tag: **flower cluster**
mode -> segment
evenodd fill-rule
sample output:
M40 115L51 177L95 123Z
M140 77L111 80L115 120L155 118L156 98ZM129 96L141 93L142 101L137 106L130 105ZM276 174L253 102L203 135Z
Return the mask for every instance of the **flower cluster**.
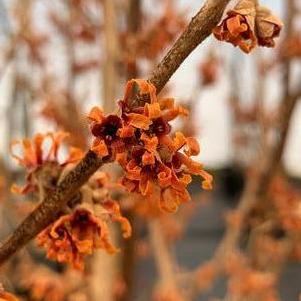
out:
M247 259L242 253L238 252L233 252L228 258L227 262L225 264L225 270L226 274L229 278L228 285L228 295L231 300L253 300L264 301L273 300L277 301L278 299L275 290L276 279L274 274L267 272L262 272L251 268Z
M121 226L124 238L131 237L131 227L127 219L122 216L119 205L109 197L103 189L104 173L97 173L81 190L82 199L80 204L77 204L71 213L63 215L57 220L38 235L38 244L46 249L48 258L59 262L72 264L74 268L82 270L84 267L84 259L86 255L91 255L95 249L102 249L112 254L119 250L111 244L109 231L108 222L119 222Z
M64 299L66 286L64 282L64 276L58 275L49 269L43 267L35 266L34 272L30 271L31 273L26 277L22 277L22 287L29 292L30 297L32 300L55 301L63 301Z
M230 10L227 14L227 17L223 20L221 24L214 29L213 32L216 38L221 41L225 41L237 46L246 53L251 52L257 45L265 47L274 47L275 43L274 38L279 36L281 30L283 25L280 19L272 14L272 12L267 8L258 4L256 0L240 0L234 9Z
M78 148L70 147L68 156L64 161L60 163L58 157L58 151L64 139L68 137L68 134L64 132L56 132L58 133L36 134L32 140L26 138L21 141L13 141L11 144L11 154L13 158L17 160L18 163L26 169L27 173L27 184L23 187L19 187L15 185L12 186L12 192L20 194L28 194L26 193L37 191L39 184L38 182L43 182L43 187L51 189L51 187L55 185L62 170L62 168L68 164L77 162L82 158L83 154ZM21 146L22 155L16 154L15 149L18 145Z
M212 176L203 170L202 164L194 161L190 158L200 153L199 145L194 137L186 137L180 132L175 133L173 138L170 133L171 129L170 121L181 115L188 116L188 111L180 106L175 106L172 98L157 99L156 90L153 85L144 80L136 79L128 82L126 87L125 96L119 103L121 110L121 114L104 116L101 110L95 106L89 114L89 118L92 122L91 131L95 138L91 149L101 157L109 157L120 164L125 173L121 181L122 185L130 192L134 192L156 201L160 208L169 212L175 212L180 204L187 201L191 198L186 187L191 181L191 175L200 175L203 179L202 185L204 189L212 189Z

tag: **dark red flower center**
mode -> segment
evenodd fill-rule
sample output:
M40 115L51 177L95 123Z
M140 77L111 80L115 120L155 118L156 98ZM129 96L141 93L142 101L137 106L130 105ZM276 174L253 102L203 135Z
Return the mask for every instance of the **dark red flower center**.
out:
M122 127L122 122L121 120L118 116L114 115L108 115L103 122L94 124L92 127L91 131L93 135L99 138L103 139L107 142L112 142L116 137L116 136L118 129Z
M171 129L171 127L167 121L165 121L162 117L158 117L160 118L155 119L150 127L150 132L151 132L157 135L166 135L170 133Z

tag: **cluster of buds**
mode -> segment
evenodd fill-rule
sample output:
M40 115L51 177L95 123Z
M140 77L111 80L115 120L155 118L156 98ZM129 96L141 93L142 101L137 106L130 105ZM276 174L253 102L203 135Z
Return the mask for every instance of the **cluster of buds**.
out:
M106 157L120 164L124 171L124 175L121 180L122 185L130 192L139 194L146 198L156 202L160 208L168 212L175 212L180 204L189 200L190 196L187 190L187 186L191 181L191 175L200 175L203 179L202 185L204 189L212 189L212 176L206 172L201 164L191 159L191 157L199 154L199 145L194 137L186 137L180 132L175 133L173 138L170 133L171 129L170 121L181 115L188 116L188 111L182 107L174 105L174 100L169 98L157 99L156 90L153 85L143 80L136 79L128 82L126 87L125 96L119 103L121 110L121 114L104 116L101 110L95 106L89 114L89 118L92 122L91 131L95 137L91 150L101 157Z
M227 16L220 25L215 28L213 32L216 38L221 41L225 41L237 46L246 53L251 52L257 45L265 47L274 47L275 43L274 38L279 36L283 24L279 18L273 15L271 11L266 7L259 5L257 0L240 0L233 10L228 11Z

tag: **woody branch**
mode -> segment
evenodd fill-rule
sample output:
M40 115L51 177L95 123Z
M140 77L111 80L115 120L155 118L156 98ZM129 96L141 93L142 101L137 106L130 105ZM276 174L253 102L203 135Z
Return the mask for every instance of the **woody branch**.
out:
M98 157L92 151L88 151L84 157L73 170L68 173L52 194L46 196L40 205L28 216L2 245L0 248L0 264L2 264L32 239L52 222L56 219L60 211L74 195L79 189L101 166L107 162ZM162 90L172 75L193 50L207 38L211 33L213 28L217 25L221 18L226 7L230 0L207 0L202 8L191 21L187 28L178 39L167 54L155 69L149 80L156 88L158 93Z

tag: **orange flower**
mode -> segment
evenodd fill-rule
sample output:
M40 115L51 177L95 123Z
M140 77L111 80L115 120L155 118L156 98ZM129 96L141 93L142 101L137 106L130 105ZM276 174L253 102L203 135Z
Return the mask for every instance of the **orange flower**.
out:
M37 187L36 178L49 178L49 181L55 182L62 170L66 165L80 161L83 156L83 152L79 149L74 147L70 147L68 156L63 162L59 162L58 157L58 151L64 139L66 139L70 134L63 132L56 132L58 133L36 134L32 140L26 138L21 141L12 141L10 148L12 157L18 161L18 163L27 169L27 182L24 187L20 187L13 185L11 189L13 193L24 194L31 192L36 191ZM15 154L14 150L17 145L21 145L22 155ZM46 146L48 142L50 142L50 146ZM42 177L43 172L46 176Z
M267 47L275 47L274 37L278 37L283 26L283 24L280 19L273 15L268 8L258 5L255 0L240 0L234 9L229 11L226 19L222 21L221 25L217 26L213 31L215 37L219 40L231 43L235 46L239 46L241 50L247 53L251 52L257 45Z
M222 21L221 25L217 26L213 31L216 38L221 41L225 41L231 43L235 46L239 46L242 51L249 53L257 44L257 40L255 32L255 23L256 11L255 2L252 0L241 0L234 9L229 11L226 19Z
M11 142L10 149L12 157L18 161L18 163L28 169L33 169L40 166L46 162L58 162L58 151L64 139L65 139L70 135L65 132L56 132L58 133L36 134L32 140L26 138L21 141L15 140ZM62 164L72 163L81 159L83 155L82 151L79 148L71 147L69 156ZM21 156L14 153L14 147L21 144L23 151L23 155ZM51 144L47 151L46 145L48 139Z
M190 174L198 175L204 178L203 189L212 189L212 177L204 171L202 165L189 158L199 154L200 149L197 140L191 137L186 137L178 131L173 139L170 135L171 127L169 122L180 115L187 115L187 110L180 106L176 107L172 99L157 99L156 90L154 86L146 81L139 79L128 81L125 91L125 96L119 103L121 110L121 116L113 115L103 117L99 110L94 108L89 116L92 121L91 130L95 138L92 149L101 156L108 155L122 166L125 172L121 182L128 191L138 193L148 198L155 198L158 206L165 211L174 212L182 202L188 201L190 197L186 189L191 180ZM101 144L101 152L96 149Z
M101 219L95 216L91 211L82 208L78 209L72 214L62 216L55 222L38 235L38 244L47 249L47 258L55 260L59 262L72 264L75 269L84 269L84 257L93 253L93 250L98 249L103 249L110 253L114 253L118 250L110 243L108 228L107 224Z
M123 237L125 238L129 238L132 234L132 230L131 226L129 222L126 218L122 216L120 211L120 207L117 202L115 202L111 200L108 200L104 202L103 201L102 206L105 208L112 219L112 221L116 221L120 223L122 231Z
M33 272L22 279L22 287L23 287L30 292L30 296L31 300L56 301L63 301L65 296L65 284L61 276L52 271L42 267L36 267Z

